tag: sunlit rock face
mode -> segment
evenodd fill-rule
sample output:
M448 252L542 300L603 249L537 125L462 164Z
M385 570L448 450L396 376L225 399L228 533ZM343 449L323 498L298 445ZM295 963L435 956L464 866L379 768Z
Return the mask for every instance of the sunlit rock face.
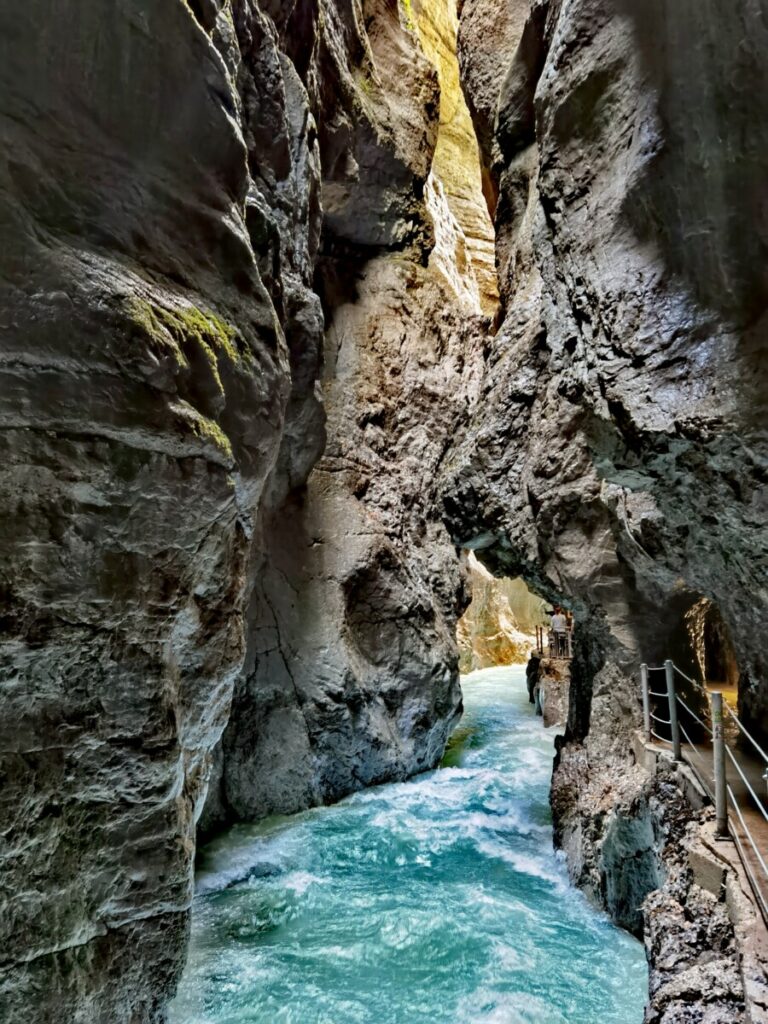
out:
M441 149L445 121L436 68L425 55L415 20L423 8L367 4L367 33L355 22L356 44L339 49L343 34L328 27L341 14L330 6L315 25L317 61L304 72L319 130L324 218L321 254L316 277L325 306L326 328L321 385L328 417L326 449L303 490L293 490L263 519L265 556L254 571L247 626L248 649L229 724L221 744L202 824L206 831L230 820L251 819L333 800L361 786L404 776L437 763L460 706L455 622L464 598L458 554L441 520L436 482L445 451L476 400L489 321L481 315L480 290L464 234L468 207L484 212L476 147L472 183L463 208L456 198L462 175L443 183L431 159ZM287 29L283 45L293 53L297 42ZM453 249L440 243L451 235L458 243ZM463 253L469 262L460 269L456 259Z
M522 580L497 579L469 552L467 569L472 600L458 623L457 636L460 653L460 669L463 673L499 665L524 664L535 646L535 631L537 626L546 625L548 620L544 612L544 602L529 592Z
M491 316L495 315L498 303L498 290L495 262L495 241L492 223L483 193L482 172L477 140L460 79L457 51L458 20L455 0L416 0L412 8L412 16L425 54L437 70L439 89L439 130L427 190L427 203L435 225L435 247L430 260L439 263L453 291L467 308Z

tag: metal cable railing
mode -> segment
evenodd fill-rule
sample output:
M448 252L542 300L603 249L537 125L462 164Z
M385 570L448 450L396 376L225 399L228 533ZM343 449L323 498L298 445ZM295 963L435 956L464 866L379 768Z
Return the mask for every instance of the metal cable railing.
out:
M737 760L728 746L726 744L725 749L726 753L730 759L757 807L765 820L768 822L768 815L760 799L755 792L752 786L740 766Z
M727 702L725 700L725 707L731 717L742 733L751 743L766 764L768 766L768 756L762 748L745 728L738 717Z
M543 627L536 626L535 649L540 657L548 657L555 660L570 660L573 655L573 631L572 627L563 632L552 630L547 630Z
M707 771L703 756L698 750L695 744L681 723L679 727L684 738L691 752L688 756L691 765L702 787L711 801L714 802L714 794L707 780ZM692 758L695 758L697 764L694 764Z
M681 737L686 746L685 759L690 765L703 789L715 805L717 836L732 838L763 915L768 923L768 865L753 832L761 818L768 824L768 811L765 798L759 796L738 758L726 741L723 725L723 710L732 719L742 735L752 746L763 764L768 765L768 756L721 694L707 689L668 660L663 666L644 665L640 668L645 736L671 745L674 759L682 760ZM712 728L705 722L676 691L675 680L676 674L691 685L709 704ZM706 748L694 741L678 716L678 707L707 734ZM744 788L744 806L727 780L727 756ZM666 684L665 692L650 689L649 672L664 671ZM651 698L666 701L669 717L663 717L651 703ZM729 826L729 801L741 829ZM669 737L662 737L653 727L657 724L669 727ZM708 770L704 750L711 748L711 769ZM768 771L761 777L768 782ZM748 818L754 823L751 830Z
M768 902L762 888L759 884L749 863L749 857L742 843L737 830L732 830L731 835L735 842L740 858L765 919L768 924ZM753 836L745 821L741 808L729 785L728 788L728 795L736 813L742 828L759 863L764 874L768 877L768 866L759 851Z

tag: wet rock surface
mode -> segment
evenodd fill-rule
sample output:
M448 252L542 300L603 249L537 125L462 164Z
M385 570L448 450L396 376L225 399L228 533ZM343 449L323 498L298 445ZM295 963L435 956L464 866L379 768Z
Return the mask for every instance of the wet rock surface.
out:
M459 60L479 138L495 221L502 314L473 418L445 461L443 495L448 529L498 575L523 575L543 595L575 609L577 633L568 721L553 780L553 813L574 880L630 930L651 929L652 1020L739 1020L743 1011L732 971L739 958L729 949L710 1004L694 992L721 909L685 892L658 896L693 927L699 944L676 965L664 961L650 911L640 912L641 900L675 874L674 846L665 838L666 820L681 799L676 785L655 791L631 754L631 733L639 714L636 667L673 657L692 674L696 667L685 616L703 599L715 604L725 672L738 663L740 712L761 733L768 693L759 624L766 610L758 579L765 574L766 441L763 426L766 395L766 292L753 255L768 239L757 195L768 148L752 134L753 116L768 100L760 69L768 43L764 18L757 4L708 2L703 9L593 0L486 5L465 0L459 29ZM499 60L484 44L492 22L511 59ZM728 240L739 222L750 239L741 252ZM751 138L744 149L735 139L740 129Z
M534 655L526 670L529 681L529 689L538 714L541 714L543 724L546 728L557 726L564 728L568 718L570 687L570 665L566 659L541 658Z
M684 4L671 11L598 0L533 4L522 26L519 4L509 5L508 32L519 31L518 48L506 68L488 62L484 46L488 17L481 5L467 3L461 18L459 55L468 90L486 112L495 93L495 135L484 157L500 191L495 213L503 320L493 340L475 418L446 461L445 508L454 536L476 546L487 566L507 575L522 573L545 593L565 595L596 612L621 664L674 656L685 631L684 613L703 595L716 603L730 633L742 675L740 710L761 729L765 673L759 623L765 615L759 581L766 569L765 519L765 288L749 247L765 247L766 233L756 194L768 149L752 135L755 110L768 101L760 69L766 40L764 22L754 4L708 3L692 23ZM728 242L730 227L749 222L749 245L740 251ZM713 66L701 64L715 36L721 36ZM739 124L752 140L744 151L735 140Z
M708 1021L737 1023L748 1020L744 994L745 938L738 931L726 891L727 864L716 870L693 870L698 861L717 863L716 855L701 848L702 824L712 819L712 809L696 810L683 794L674 764L664 755L650 771L630 754L635 742L629 726L632 717L622 713L616 702L632 698L618 673L605 669L597 676L593 706L593 726L583 744L560 741L551 794L556 844L564 850L571 875L592 901L607 908L615 921L644 939L649 965L649 1000L645 1017L647 1024L679 1024Z
M244 210L251 184L237 118L238 98L219 53L183 4L93 6L32 4L0 12L2 128L7 159L2 168L2 474L2 701L0 784L2 924L0 992L3 1020L146 1021L158 1015L183 960L196 817L204 791L207 755L224 726L243 650L242 593L252 523L280 443L290 383L288 348L251 247Z
M233 819L294 810L435 764L460 709L454 622L465 600L457 551L442 522L436 488L439 464L476 397L489 319L456 295L457 270L446 257L468 249L464 224L486 217L478 166L449 190L430 172L441 120L438 70L426 59L412 15L398 4L195 2L126 0L108 13L69 5L2 12L2 131L10 158L3 166L2 335L3 503L2 772L3 950L0 995L5 1020L45 1020L139 1022L161 1020L183 962L197 825L207 832ZM453 240L437 260L435 238Z
M422 4L409 15L404 6L370 6L367 33L357 24L357 43L344 47L317 22L317 52L326 58L305 74L321 135L323 230L315 281L323 302L326 326L320 382L327 415L327 443L304 488L291 490L263 520L265 554L251 573L245 666L237 684L231 720L216 755L211 787L201 824L206 834L225 822L287 812L334 800L365 785L401 778L437 764L461 708L454 624L466 600L458 553L442 522L436 480L445 452L476 400L489 321L482 313L481 292L487 291L488 269L474 277L469 226L487 221L477 152L444 183L431 157L468 117L448 116L438 86L441 73L422 53L422 18L430 32L451 30L452 20L439 21L442 4ZM340 120L349 125L343 165L332 161L334 139L328 133ZM469 260L461 270L469 291L456 289L458 257Z

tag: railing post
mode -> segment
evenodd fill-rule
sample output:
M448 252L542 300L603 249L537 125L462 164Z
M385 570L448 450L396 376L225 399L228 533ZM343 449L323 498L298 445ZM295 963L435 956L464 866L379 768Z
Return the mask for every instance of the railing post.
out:
M723 703L722 692L710 692L712 729L714 772L715 805L716 817L716 836L722 838L728 836L728 818L726 782L725 745L723 730Z
M673 662L669 659L664 662L666 680L673 755L675 761L681 761L681 756L680 732L678 721L677 704L675 688L674 667Z
M646 663L642 663L640 667L642 695L643 714L644 732L646 740L650 742L651 738L651 720L648 672L648 667Z

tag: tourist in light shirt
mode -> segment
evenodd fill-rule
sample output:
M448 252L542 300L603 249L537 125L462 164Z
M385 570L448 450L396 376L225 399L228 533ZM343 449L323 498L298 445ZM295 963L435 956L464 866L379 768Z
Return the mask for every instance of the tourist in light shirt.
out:
M551 618L551 627L553 632L556 633L563 634L567 632L567 621L565 616L560 608L556 606L554 613Z

